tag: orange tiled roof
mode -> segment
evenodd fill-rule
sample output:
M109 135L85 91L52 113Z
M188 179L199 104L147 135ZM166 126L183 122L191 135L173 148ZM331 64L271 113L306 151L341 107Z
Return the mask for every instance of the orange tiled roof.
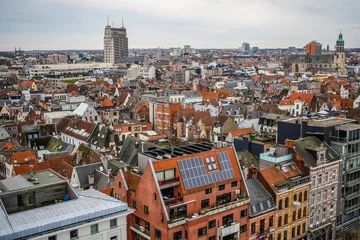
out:
M232 135L232 137L238 136L251 133L255 131L254 127L253 126L249 128L243 128L235 130L230 131L230 132Z
M218 97L218 93L214 92L199 92L201 95L203 100L213 99L217 99Z
M11 157L10 158L9 164L14 164L16 160L17 165L18 164L21 164L31 162L37 162L37 157L30 151L26 151L24 152L19 152L13 153ZM27 159L27 161L24 160Z
M304 101L306 103L303 105L310 105L311 102L314 96L313 94L297 93L292 93L292 95L291 96L280 101L279 105L290 105L294 104L296 100Z
M113 187L108 187L110 188L106 188L99 191L100 192L105 194L109 196L110 196L113 190Z
M102 106L105 107L113 107L114 105L110 99L106 98L102 101Z

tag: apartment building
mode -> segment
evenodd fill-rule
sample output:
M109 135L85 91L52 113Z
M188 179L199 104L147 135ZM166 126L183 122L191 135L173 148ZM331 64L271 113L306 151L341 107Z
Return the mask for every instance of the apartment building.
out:
M180 103L161 102L157 102L155 108L155 131L158 133L163 135L168 133L168 131L172 131L173 127L173 119L175 114L179 109L180 111Z
M234 148L228 147L215 149L211 143L200 143L180 147L156 149L138 154L139 169L134 171L120 171L115 183L114 195L126 202L137 210L128 218L129 230L128 239L163 239L167 240L194 239L200 238L213 240L217 239L224 240L248 239L248 222L249 204L248 191L245 184L243 175Z
M297 163L298 167L309 173L311 181L310 190L309 226L308 239L335 239L335 229L338 197L339 181L339 177L341 158L339 154L327 144L322 142L317 137L308 137L293 141L287 141L287 146L294 152L295 162Z
M271 194L276 204L278 210L276 211L275 218L275 240L306 239L306 236L308 228L308 219L309 201L308 201L310 190L309 176L300 171L294 163L288 162L289 163L278 164L275 166L264 170L260 170L258 174L258 179Z

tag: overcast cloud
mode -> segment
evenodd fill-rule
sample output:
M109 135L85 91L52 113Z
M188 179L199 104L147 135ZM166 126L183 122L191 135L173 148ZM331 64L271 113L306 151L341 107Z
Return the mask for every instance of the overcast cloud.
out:
M283 0L125 0L0 0L0 50L12 50L20 45L23 50L41 49L102 49L104 29L107 15L115 27L120 27L123 17L128 34L130 48L179 47L188 44L196 48L237 48L245 41L260 48L273 47L287 47L292 46L301 47L311 40L319 40L325 48L328 43L333 49L340 29L342 29L347 47L360 47L360 18L357 12L360 7L360 0L305 0L301 1Z

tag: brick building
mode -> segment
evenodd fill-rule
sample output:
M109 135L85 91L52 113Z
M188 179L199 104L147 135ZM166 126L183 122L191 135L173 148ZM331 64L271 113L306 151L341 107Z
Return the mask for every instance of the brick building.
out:
M115 181L114 196L123 201L128 202L130 206L136 209L133 215L128 218L128 239L171 239L175 240L200 238L213 240L218 239L225 240L248 239L248 226L249 198L243 175L234 149L229 147L214 149L211 143L200 143L174 148L161 149L144 152L139 154L139 169L135 171L120 171Z

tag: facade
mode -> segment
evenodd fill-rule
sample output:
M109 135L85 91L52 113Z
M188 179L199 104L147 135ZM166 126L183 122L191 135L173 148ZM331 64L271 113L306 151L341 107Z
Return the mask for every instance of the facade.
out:
M175 114L179 109L180 111L180 103L161 102L157 102L155 106L155 124L154 122L155 127L155 131L160 134L163 135L168 133L168 131L171 131L173 127L173 119Z
M316 112L317 110L317 102L316 98L313 94L303 93L293 93L292 95L283 99L279 102L278 107L280 110L284 110L288 111L291 115L296 116L300 116L304 114Z
M139 171L125 172L120 171L116 180L114 193L122 200L126 199L130 206L134 206L136 210L129 219L129 232L128 239L162 239L166 240L195 239L199 238L227 240L242 239L248 239L247 227L249 207L248 193L240 166L233 148L229 147L216 149L209 143L200 143L182 147L153 150L139 154ZM218 174L220 178L216 181ZM187 155L183 155L186 151Z
M112 27L108 24L105 29L104 44L104 62L109 63L115 63L117 59L123 57L127 57L129 52L128 47L128 41L126 29L122 26L121 28L114 28Z
M243 43L242 44L242 52L249 52L250 50L250 44L246 42L245 42Z
M309 203L308 199L310 190L309 176L304 175L296 166L295 164L290 162L263 170L259 171L258 179L270 193L272 195L278 209L275 215L275 239L306 239L306 236L308 228L308 217Z
M82 102L73 112L74 115L79 117L80 118L84 121L94 123L101 123L102 121L102 120L95 108L88 104Z
M307 137L294 141L288 141L287 146L291 149L293 149L295 160L299 167L306 169L308 170L311 181L310 192L309 224L308 239L335 239L335 233L336 215L338 200L339 176L341 160L340 157L330 146L323 143L315 137Z
M87 190L80 193L73 189L69 183L54 171L46 170L17 176L4 180L0 181L1 192L0 196L2 208L0 209L2 221L0 239L28 239L45 240L68 239L104 239L119 240L127 238L126 221L126 217L134 211L128 207L127 204L97 191L93 189Z
M360 146L360 125L358 124L349 123L341 126L336 126L331 139L331 146L335 149L337 153L343 156L343 160L340 173L339 174L339 186L343 186L339 191L338 205L337 212L337 222L336 226L337 236L349 233L359 228L360 216L360 203L359 199L360 187Z
M322 45L316 41L312 41L306 45L306 54L313 55L321 55L322 51Z

